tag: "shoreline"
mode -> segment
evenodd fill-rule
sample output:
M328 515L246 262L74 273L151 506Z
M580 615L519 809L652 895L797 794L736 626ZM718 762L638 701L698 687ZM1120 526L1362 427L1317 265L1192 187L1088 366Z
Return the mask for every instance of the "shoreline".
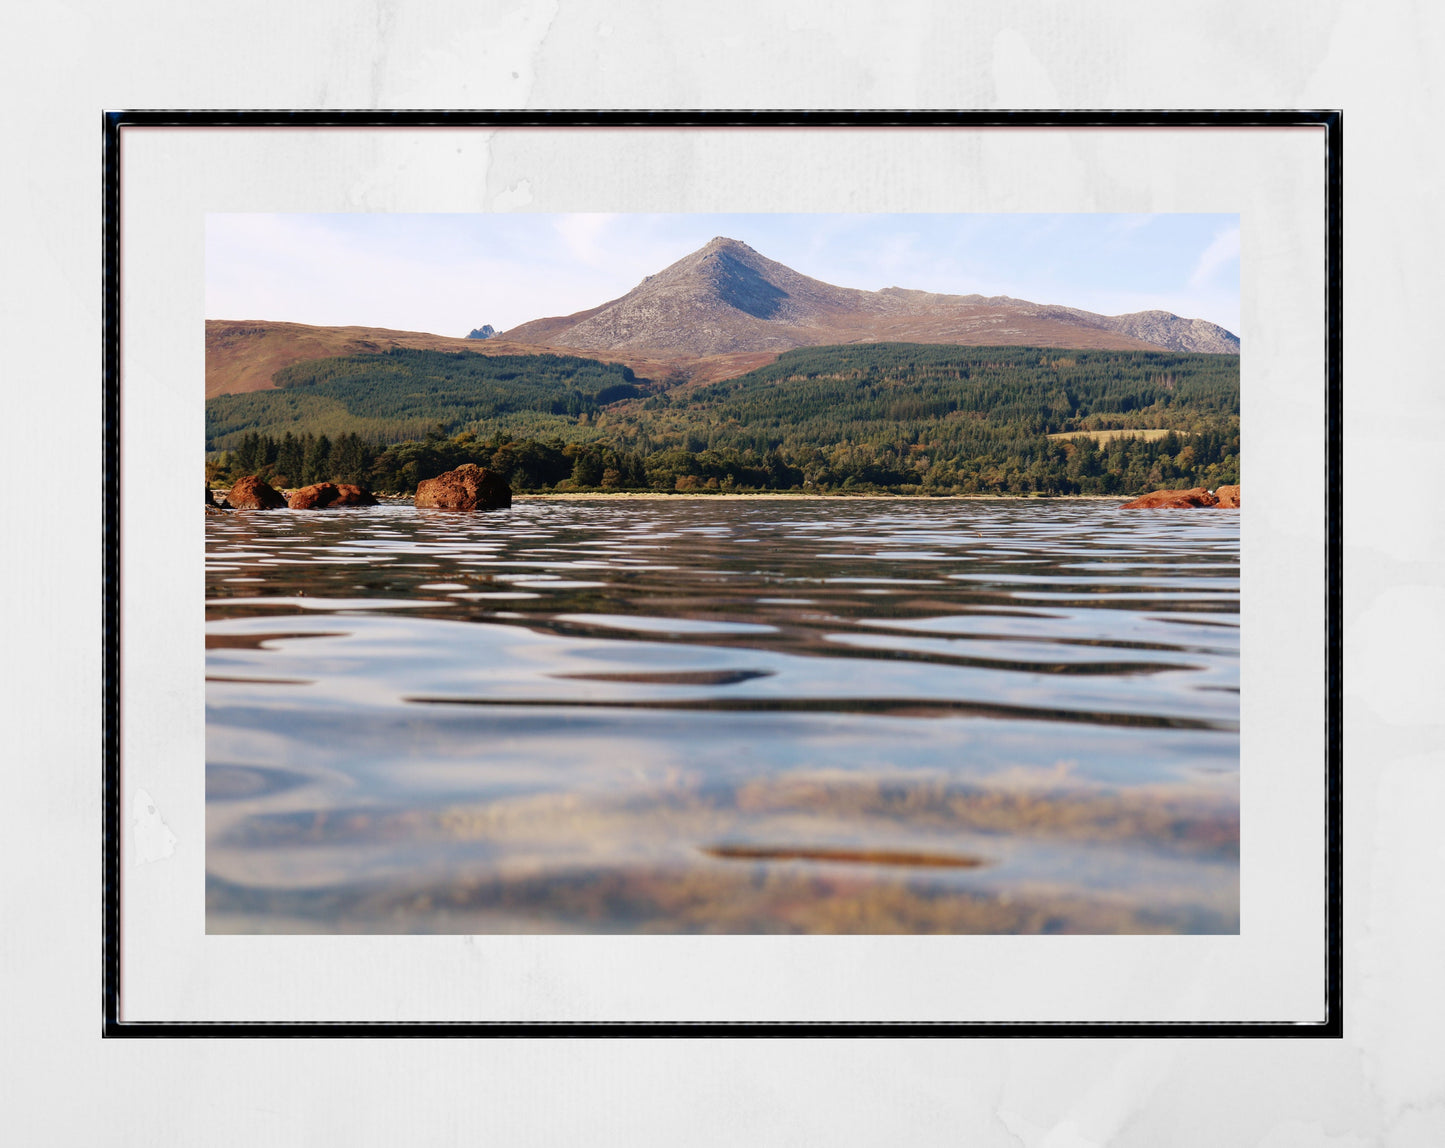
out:
M1086 501L1125 501L1139 496L1130 494L1104 495L977 494L931 495L876 493L863 494L782 492L743 492L715 493L649 491L618 491L614 492L536 492L514 493L513 501L655 500L730 501L907 501L931 502L1006 500L1040 502ZM374 495L380 504L413 503L414 495L392 495L379 493ZM225 498L229 487L210 488L214 497ZM283 489L277 492L287 496L295 491Z
M513 494L513 500L554 500L565 501L598 499L679 500L834 501L843 500L852 501L875 500L937 502L960 501L991 501L1006 500L1047 502L1070 501L1118 501L1132 499L1135 495L1053 495L1019 494L915 495L881 493L853 494L832 493L828 494L788 492L707 493L653 491L620 492L534 492Z
M1175 507L1214 506L1214 501L1198 501L1204 494L1203 488L1190 488L1181 492L1161 487L1142 496L1128 493L1104 494L986 493L962 494L909 494L886 492L733 491L729 492L692 490L550 491L513 492L511 501L608 501L639 500L644 501L677 500L781 501L814 502L834 500L850 501L967 502L1023 501L1030 502L1098 502L1119 504L1134 509L1163 508L1165 503L1147 501L1150 496L1177 493L1195 497L1170 504ZM208 486L208 510L219 511L233 509L226 503L229 490ZM372 494L376 505L415 504L415 494ZM1220 508L1238 508L1238 487L1220 486L1221 491L1231 491L1232 503ZM303 488L281 488L275 492L287 501Z

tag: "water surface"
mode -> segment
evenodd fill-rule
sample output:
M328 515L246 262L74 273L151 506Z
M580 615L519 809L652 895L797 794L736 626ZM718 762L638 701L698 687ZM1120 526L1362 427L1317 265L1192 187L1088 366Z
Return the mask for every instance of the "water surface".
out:
M521 499L509 510L470 514L395 506L312 512L240 512L207 517L207 887L210 931L532 932L1234 932L1238 930L1238 511L1124 512L1102 500L607 499Z

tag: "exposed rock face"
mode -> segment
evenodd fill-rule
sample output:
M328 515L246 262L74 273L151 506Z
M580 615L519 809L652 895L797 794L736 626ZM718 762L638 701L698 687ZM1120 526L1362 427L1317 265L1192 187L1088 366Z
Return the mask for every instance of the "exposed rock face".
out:
M877 291L842 288L808 277L765 257L738 240L720 237L642 282L627 295L573 315L535 320L509 331L508 338L578 350L700 355L787 350L799 346L884 341L978 345L1011 345L1239 353L1239 338L1215 324L1156 311L1110 316L1002 296L950 295L892 287Z
M374 496L362 488L352 484L323 482L301 488L293 493L288 500L290 509L317 509L329 507L362 506L373 506L378 504Z
M465 338L473 340L483 340L495 337L497 333L491 324L485 324L484 325L471 331Z
M417 508L460 510L471 510L510 507L512 499L511 487L501 477L474 464L468 463L433 479L423 481L418 484L414 502Z
M1218 505L1218 499L1205 488L1192 488L1185 490L1161 490L1152 492L1123 505L1122 509L1187 508L1200 507L1214 507Z
M1181 351L1203 353L1236 354L1240 353L1240 339L1226 329L1204 320L1183 318L1161 309L1103 318L1103 324L1109 329L1161 347Z
M227 496L227 500L234 509L257 510L284 508L288 506L287 499L262 479L256 476L245 476L234 484Z
M1240 487L1236 485L1222 485L1214 492L1218 500L1217 504L1219 508L1240 508Z

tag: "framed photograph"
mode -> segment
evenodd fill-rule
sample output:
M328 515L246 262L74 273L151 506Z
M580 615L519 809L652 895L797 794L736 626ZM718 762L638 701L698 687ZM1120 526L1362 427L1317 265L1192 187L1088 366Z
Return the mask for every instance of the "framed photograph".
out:
M111 1035L1036 1035L1339 1036L1340 1031L1339 499L1341 120L1336 111L1049 113L107 113L106 1034Z

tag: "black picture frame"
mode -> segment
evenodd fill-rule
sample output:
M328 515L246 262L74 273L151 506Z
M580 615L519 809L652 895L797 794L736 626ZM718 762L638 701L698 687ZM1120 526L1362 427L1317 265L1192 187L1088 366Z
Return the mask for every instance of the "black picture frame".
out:
M104 334L103 639L102 1033L107 1038L438 1037L861 1038L1340 1038L1344 1032L1342 974L1342 373L1342 114L1340 110L712 111L503 111L137 110L103 112L103 330ZM1325 856L1324 1019L1317 1023L1038 1022L934 1023L493 1022L421 1023L359 1022L128 1022L121 1020L121 921L124 908L121 875L121 545L122 541L120 372L121 134L126 127L335 127L363 128L482 127L738 127L959 128L1206 127L1229 129L1315 127L1325 132L1325 332L1325 621Z

